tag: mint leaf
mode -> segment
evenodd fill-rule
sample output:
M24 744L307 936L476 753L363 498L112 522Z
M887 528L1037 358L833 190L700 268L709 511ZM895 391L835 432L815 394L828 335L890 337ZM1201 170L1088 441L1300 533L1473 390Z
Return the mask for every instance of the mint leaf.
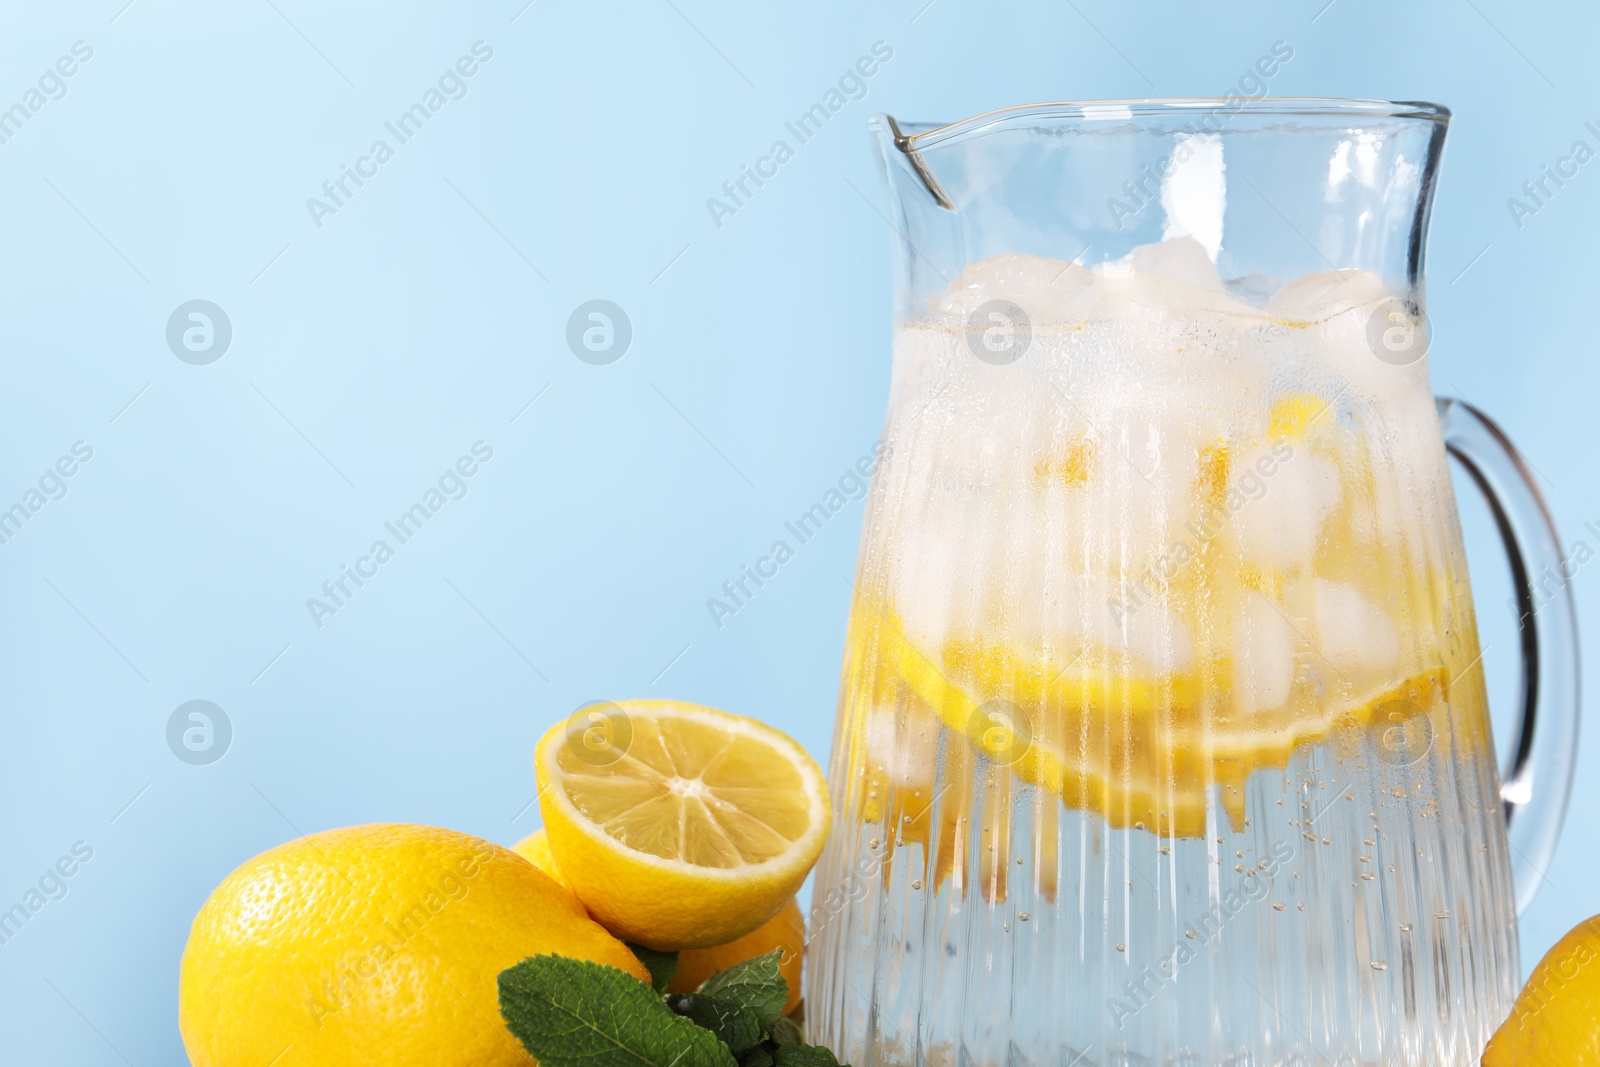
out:
M714 1033L735 1056L741 1056L759 1044L765 1038L765 1030L755 1012L734 1001L701 993L668 995L665 1002L672 1011L691 1020L697 1025Z
M840 1067L839 1062L832 1052L823 1046L799 1045L778 1045L774 1052L774 1062L777 1067Z
M747 960L716 973L702 983L697 992L747 1008L755 1014L763 1030L770 1029L780 1017L788 996L787 984L779 972L780 949Z
M774 1021L770 1028L770 1038L776 1045L795 1045L804 1044L803 1035L798 1025L788 1016L783 1016Z
M771 1054L763 1044L749 1051L740 1061L740 1067L773 1067L774 1062Z
M635 956L651 973L653 986L658 993L665 994L676 973L678 966L678 954L674 952L664 952L629 942L625 944Z
M510 1031L544 1067L737 1067L733 1055L715 1035L671 1011L653 990L627 973L603 964L551 955L533 956L501 972L498 979L500 1011Z

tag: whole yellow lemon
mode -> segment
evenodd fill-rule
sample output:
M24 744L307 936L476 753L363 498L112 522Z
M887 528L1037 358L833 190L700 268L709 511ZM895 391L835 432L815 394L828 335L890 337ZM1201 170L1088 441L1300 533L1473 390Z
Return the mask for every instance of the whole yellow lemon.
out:
M561 871L550 849L546 832L542 827L512 846L512 850L527 859L569 891L574 891L571 883Z
M804 917L797 903L792 898L775 917L754 931L729 943L711 948L683 950L679 952L676 972L668 991L675 993L692 993L708 978L720 971L744 961L776 950L780 951L779 970L788 987L788 998L783 1010L791 1013L801 1001L801 980L806 933Z
M1521 1067L1525 1065L1547 1065L1551 1067L1600 1067L1600 915L1579 924L1552 947L1539 962L1515 1003L1510 1017L1493 1036L1481 1060L1483 1067Z
M503 847L458 832L419 825L379 824L320 832L271 849L240 866L217 887L194 920L180 967L179 1024L193 1067L526 1067L532 1061L501 1021L496 976L530 955L552 953L609 964L648 982L648 972L621 943L589 919L574 897L528 861Z

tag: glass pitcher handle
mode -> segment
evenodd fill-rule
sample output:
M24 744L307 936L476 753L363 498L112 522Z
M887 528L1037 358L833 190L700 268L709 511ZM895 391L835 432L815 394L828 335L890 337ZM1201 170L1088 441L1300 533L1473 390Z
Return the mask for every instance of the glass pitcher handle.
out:
M1458 398L1436 399L1446 448L1464 467L1489 504L1510 560L1519 620L1522 704L1513 749L1503 767L1502 794L1519 912L1526 912L1553 857L1575 772L1579 721L1579 655L1575 611L1566 568L1554 522L1529 470L1504 432L1484 414Z

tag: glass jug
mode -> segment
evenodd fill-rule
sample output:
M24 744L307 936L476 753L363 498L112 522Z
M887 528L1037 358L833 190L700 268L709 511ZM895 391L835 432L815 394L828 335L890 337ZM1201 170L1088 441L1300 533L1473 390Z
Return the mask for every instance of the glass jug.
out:
M892 395L864 527L831 766L836 825L816 878L806 999L812 1035L854 1065L1474 1064L1520 986L1516 922L1553 850L1572 776L1577 717L1576 631L1553 525L1513 446L1478 411L1429 392L1423 270L1426 228L1448 111L1422 102L1230 100L1037 104L939 126L872 120L891 191L896 280ZM1524 708L1504 782L1497 768L1448 451L1490 499L1520 592Z

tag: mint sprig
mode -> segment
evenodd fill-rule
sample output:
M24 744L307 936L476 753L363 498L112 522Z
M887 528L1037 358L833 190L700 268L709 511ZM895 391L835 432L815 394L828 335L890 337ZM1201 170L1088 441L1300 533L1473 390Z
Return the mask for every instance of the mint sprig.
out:
M804 1044L803 1034L795 1021L787 1016L780 1016L772 1025L770 1029L770 1036L773 1043L777 1045L800 1045Z
M778 970L782 952L776 950L731 966L705 980L696 993L748 1010L757 1018L763 1031L769 1032L778 1019L788 998L787 984Z
M597 963L548 955L529 957L499 975L499 1007L509 1029L544 1067L842 1067L830 1050L805 1044L797 1021L781 1014L789 992L779 969L780 951L742 962L711 976L692 994L661 994L676 970L676 954L634 950L651 973L654 989L620 970Z
M666 1003L670 1010L716 1035L734 1056L742 1056L762 1042L768 1036L759 1018L754 1012L736 1003L697 992L692 994L667 996Z
M773 1057L776 1067L841 1067L833 1053L825 1047L799 1044L777 1046L773 1053Z
M544 1067L736 1067L734 1056L716 1035L673 1013L651 988L620 969L601 964L551 955L533 956L500 973L498 980L500 1011L512 1033Z
M824 1047L791 1044L774 1046L768 1045L758 1046L740 1060L740 1067L841 1067L832 1053Z

